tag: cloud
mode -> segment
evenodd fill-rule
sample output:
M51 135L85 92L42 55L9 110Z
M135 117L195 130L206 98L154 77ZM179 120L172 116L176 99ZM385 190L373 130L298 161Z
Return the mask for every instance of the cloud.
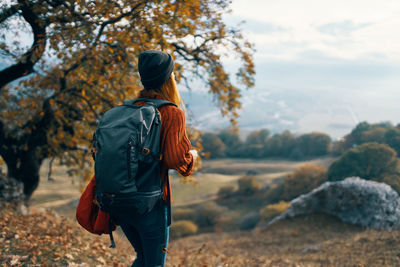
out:
M277 32L285 32L289 31L289 29L280 25L279 25L272 23L267 23L259 20L251 19L247 18L245 21L244 19L238 16L234 15L232 16L228 16L225 18L225 22L230 25L238 25L243 28L250 29L255 33L269 34Z
M297 59L306 51L318 51L330 57L345 59L361 59L368 55L382 55L384 59L393 62L400 62L400 51L397 45L400 41L400 33L398 29L400 25L400 18L397 13L400 8L400 1L394 0L379 1L375 0L349 0L324 1L314 0L294 1L288 0L274 1L254 0L238 1L232 3L233 12L231 20L248 20L249 22L243 25L248 39L256 45L258 56L264 60L275 59L288 60ZM381 60L378 56L374 59Z
M317 27L317 30L322 33L331 35L336 36L343 36L343 35L347 36L351 34L353 32L359 29L361 29L369 26L372 23L367 23L355 24L353 21L349 20L345 20L345 21L333 23L324 24L320 26Z

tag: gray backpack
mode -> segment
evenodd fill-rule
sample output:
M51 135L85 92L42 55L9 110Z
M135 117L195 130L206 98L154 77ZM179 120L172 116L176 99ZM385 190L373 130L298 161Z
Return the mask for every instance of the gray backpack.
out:
M162 155L160 149L160 141L161 119L157 108L166 105L175 105L165 100L140 98L138 99L124 101L123 105L115 107L105 113L99 123L93 137L95 147L97 151L95 157L95 169L96 197L102 210L106 212L129 208L135 210L141 214L150 211L162 197L162 185L160 180ZM146 101L146 106L133 105L139 101Z

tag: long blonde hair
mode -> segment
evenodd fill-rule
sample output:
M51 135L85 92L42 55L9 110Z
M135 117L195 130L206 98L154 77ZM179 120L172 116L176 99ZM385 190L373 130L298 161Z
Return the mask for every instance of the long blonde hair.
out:
M185 110L184 104L182 99L179 93L176 83L175 78L173 73L171 73L170 77L160 86L159 90L165 100L167 100L175 104L179 107L180 105Z

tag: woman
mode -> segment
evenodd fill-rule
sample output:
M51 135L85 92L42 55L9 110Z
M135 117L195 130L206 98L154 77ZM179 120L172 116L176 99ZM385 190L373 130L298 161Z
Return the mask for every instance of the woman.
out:
M161 204L156 206L153 210L145 214L138 216L134 212L112 213L111 215L118 223L134 248L136 252L137 256L132 266L164 266L167 251L169 231L169 226L171 223L171 206L172 200L168 172L169 169L174 169L184 176L190 175L197 155L197 151L190 150L191 146L186 134L185 115L183 111L177 107L172 105L167 105L159 108L158 110L161 116L161 151L163 155L162 160L160 178L163 185L163 199ZM177 88L173 73L174 65L173 59L170 55L160 51L149 50L140 54L138 63L141 80L144 88L139 94L139 98L148 98L165 99L179 106L183 103ZM138 105L144 105L146 102L137 102Z

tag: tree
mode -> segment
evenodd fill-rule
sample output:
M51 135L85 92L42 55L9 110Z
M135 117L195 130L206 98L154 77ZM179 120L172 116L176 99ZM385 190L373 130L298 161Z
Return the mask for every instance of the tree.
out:
M218 136L217 134L210 133L206 133L202 135L201 140L202 138L203 151L207 153L210 153L210 157L213 158L225 157L225 145Z
M91 163L88 148L96 122L106 110L120 103L127 98L133 98L140 89L136 63L138 54L146 49L158 49L171 53L176 61L175 78L190 87L191 79L197 78L202 80L214 96L223 115L229 116L234 125L240 105L240 89L233 85L229 75L222 65L222 56L234 54L241 62L237 73L238 85L248 88L254 85L253 47L244 39L239 29L227 27L222 20L222 14L229 12L229 0L186 1L182 0L148 1L42 0L16 0L1 4L0 17L0 52L10 65L0 71L0 155L7 164L9 175L23 182L25 195L29 198L39 183L39 168L45 158L59 158L61 163L69 165L79 165L76 169L86 178L90 175ZM24 43L7 42L5 34L17 31L24 27L33 37L33 45L24 52Z
M385 143L387 144L397 152L398 156L400 156L400 129L395 127L390 127L385 133L384 139L385 137Z
M238 132L233 129L225 129L218 133L218 136L226 146L225 152L227 157L235 157L240 156L239 152L242 146L242 142L239 137Z
M365 143L371 142L375 142L383 144L387 144L396 150L399 155L400 151L400 134L399 127L395 127L389 122L383 122L372 124L365 122L361 122L354 128L350 134L346 135L342 143L336 145L335 151L345 151L358 145Z
M272 137L268 138L264 146L264 156L267 157L289 157L294 148L295 144L295 138L291 132L287 130L281 133L275 134Z
M262 130L257 130L252 132L247 136L246 141L247 144L251 144L264 145L270 133L271 132L267 129L260 129Z
M336 161L332 163L328 170L328 180L333 181L342 180L350 176L358 176L367 180L371 180L382 181L385 176L393 174L398 174L399 162L396 151L384 144L372 143L365 143L347 151Z
M304 156L320 156L325 155L329 153L331 148L331 138L327 135L323 133L314 132L309 134L304 134L298 137L296 141L297 145Z

